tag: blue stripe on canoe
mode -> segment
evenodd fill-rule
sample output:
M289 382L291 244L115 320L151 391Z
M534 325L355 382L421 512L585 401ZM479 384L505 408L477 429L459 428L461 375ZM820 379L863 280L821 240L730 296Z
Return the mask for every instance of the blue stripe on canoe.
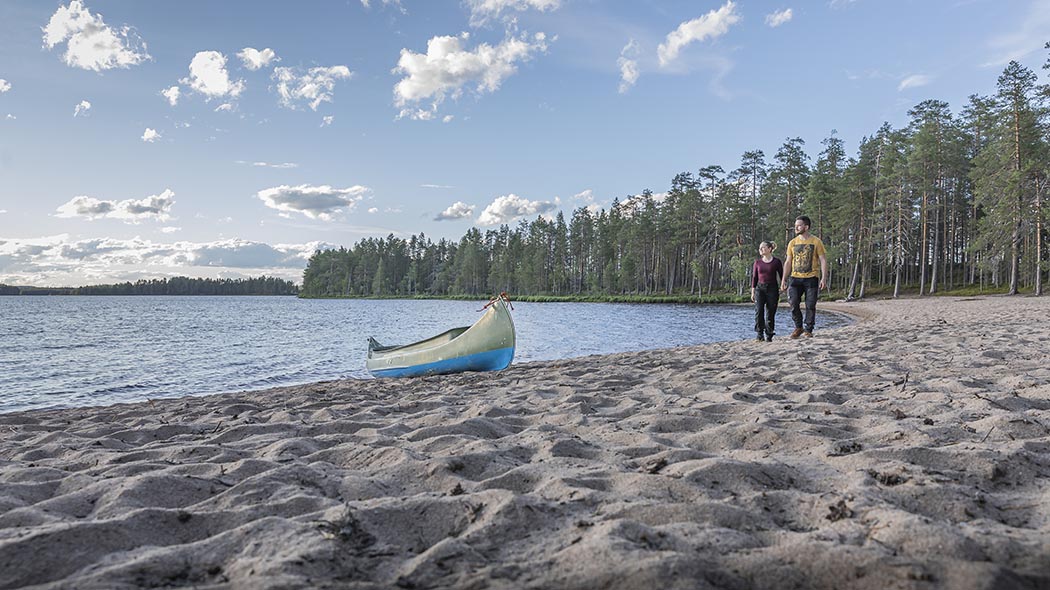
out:
M453 373L468 371L483 371L500 370L509 366L514 354L514 346L430 363L413 366L375 370L371 371L375 377L409 377Z

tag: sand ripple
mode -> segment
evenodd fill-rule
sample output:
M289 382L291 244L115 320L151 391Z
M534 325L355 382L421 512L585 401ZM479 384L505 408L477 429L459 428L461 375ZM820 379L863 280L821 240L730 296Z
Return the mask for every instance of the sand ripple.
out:
M115 406L0 415L0 588L250 587L255 588L1049 588L1050 578L1050 327L1050 298L939 299L928 301L879 301L845 307L869 319L806 341L743 342L520 365L499 373L408 380L340 381L266 391Z

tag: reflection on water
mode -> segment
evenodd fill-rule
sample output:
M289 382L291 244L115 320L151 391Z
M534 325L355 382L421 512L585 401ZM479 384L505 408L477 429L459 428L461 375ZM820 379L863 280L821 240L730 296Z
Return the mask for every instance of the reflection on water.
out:
M32 297L0 297L0 412L38 408L95 405L260 388L342 378L368 378L364 365L368 335L386 344L404 344L476 321L483 302L428 300L302 300L290 297ZM679 346L752 337L752 312L749 306L652 305L585 303L517 303L513 315L517 332L515 363ZM843 317L818 311L818 330L847 324ZM792 320L783 308L778 315L782 335Z

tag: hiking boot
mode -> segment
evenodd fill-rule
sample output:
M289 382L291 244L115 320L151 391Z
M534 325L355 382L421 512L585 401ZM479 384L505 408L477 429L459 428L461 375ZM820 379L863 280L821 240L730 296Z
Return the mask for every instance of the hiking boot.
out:
M764 341L763 335L760 333L758 333L755 339L758 341Z
M790 334L790 338L793 339L797 339L801 336L803 332L803 328L795 328L793 332Z
M773 340L773 336L774 335L770 334L766 336L766 341L768 342L772 342Z
M804 331L803 333L803 337L807 338L811 338L813 337L813 333L810 331Z

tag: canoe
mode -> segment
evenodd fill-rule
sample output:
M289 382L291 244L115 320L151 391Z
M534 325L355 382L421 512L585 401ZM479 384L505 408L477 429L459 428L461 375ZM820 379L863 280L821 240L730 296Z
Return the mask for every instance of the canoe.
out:
M515 331L506 296L502 294L487 305L484 315L471 326L455 328L431 338L410 344L398 346L384 346L370 337L366 367L371 374L377 377L408 377L454 373L468 371L491 371L504 369L512 362L515 348Z

